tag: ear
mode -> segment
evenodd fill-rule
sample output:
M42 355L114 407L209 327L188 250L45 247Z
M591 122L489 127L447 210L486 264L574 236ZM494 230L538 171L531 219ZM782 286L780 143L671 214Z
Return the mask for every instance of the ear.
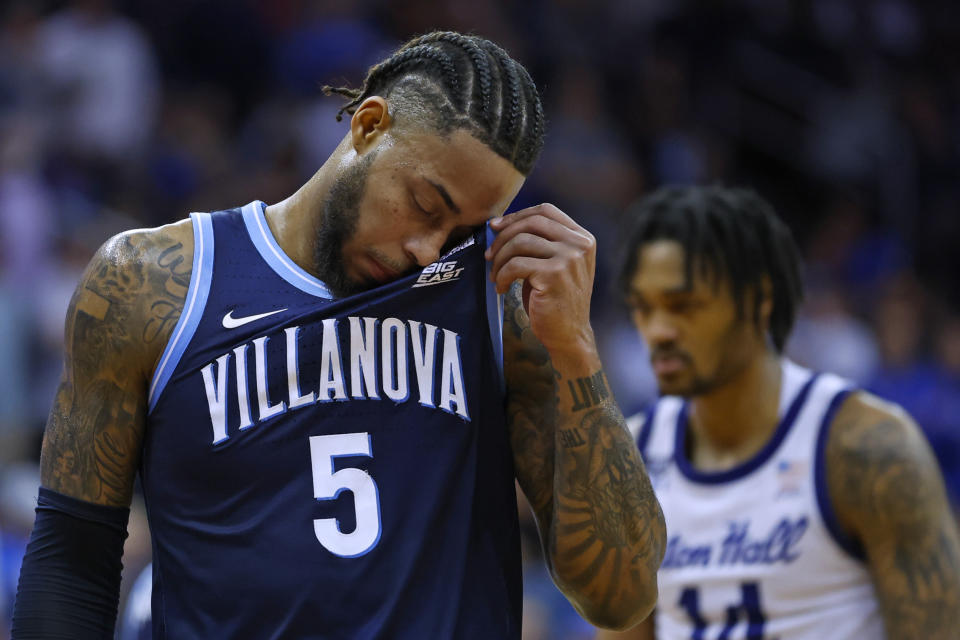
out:
M351 137L354 148L359 155L374 144L379 135L390 128L392 121L386 99L379 96L371 96L366 99L358 106L351 119Z

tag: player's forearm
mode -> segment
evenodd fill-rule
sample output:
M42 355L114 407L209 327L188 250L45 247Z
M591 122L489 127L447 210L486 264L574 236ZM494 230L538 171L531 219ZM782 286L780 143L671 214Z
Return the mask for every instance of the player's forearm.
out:
M618 407L608 389L588 322L581 323L581 339L564 341L564 351L549 352L535 335L521 301L521 287L516 282L505 297L504 328L505 371L507 379L507 414L517 478L537 516L548 564L558 585L586 618L600 626L623 627L636 622L648 613L656 601L656 572L663 556L665 532L663 518L637 450Z
M584 615L597 625L618 628L627 627L646 617L657 601L656 574L663 556L666 533L662 513L636 447L626 427L624 418L609 389L599 358L590 344L566 353L550 354L555 373L556 417L554 436L552 514L547 542L554 578Z
M117 614L122 570L121 558L129 513L128 509L88 503L41 487L38 498L37 517L22 564L12 620L11 637L15 640L66 638L77 640L112 638Z

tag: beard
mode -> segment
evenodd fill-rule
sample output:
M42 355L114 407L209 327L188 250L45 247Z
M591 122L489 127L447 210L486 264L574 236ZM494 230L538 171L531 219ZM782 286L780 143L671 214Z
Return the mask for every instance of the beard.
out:
M729 377L728 373L721 365L721 370L708 375L700 372L696 369L694 363L688 360L688 375L682 380L658 380L658 392L662 395L679 396L687 399L707 394L726 383Z
M344 297L358 293L375 286L375 282L351 280L347 274L343 254L343 245L355 233L359 216L359 205L365 190L370 167L375 156L375 152L370 152L360 161L338 175L322 205L323 216L320 228L317 233L315 244L315 262L320 279L336 297Z
M660 355L671 355L682 359L687 363L688 373L684 380L668 381L658 380L659 392L663 395L674 395L689 398L708 394L725 385L742 373L749 364L749 358L743 355L750 352L748 346L748 333L754 329L739 320L734 320L718 341L721 351L719 359L710 371L704 371L690 355L673 344L659 346L653 349L651 356Z

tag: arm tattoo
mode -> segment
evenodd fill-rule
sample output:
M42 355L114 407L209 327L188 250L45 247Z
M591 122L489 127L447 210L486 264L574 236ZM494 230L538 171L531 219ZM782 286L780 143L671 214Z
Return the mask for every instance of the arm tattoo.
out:
M566 554L572 563L580 553L593 559L572 581L578 587L589 587L602 567L609 562L614 578L602 600L605 606L617 595L616 584L622 570L636 575L644 571L654 573L659 566L664 534L660 509L634 443L616 406L611 403L584 413L576 430L583 444L569 448L569 452L558 491L558 537L568 537L578 542L569 547Z
M960 545L955 523L952 519L935 460L915 426L905 417L871 408L857 413L858 405L836 419L830 442L828 480L839 513L848 520L866 549L871 572L884 615L888 637L937 639L953 637L960 623Z
M577 412L599 405L610 396L606 382L605 373L601 370L590 376L567 381L568 386L573 404L572 411Z
M558 429L558 439L564 448L573 448L587 444L584 440L579 430L573 429Z
M550 522L552 515L554 460L554 434L544 425L553 425L557 423L558 405L555 388L555 374L547 351L535 337L520 303L515 285L506 297L504 312L504 358L507 380L507 414L514 460L518 481L541 523Z
M121 236L104 245L90 263L70 303L66 321L65 366L46 429L41 460L41 478L45 487L86 501L115 506L129 505L146 416L147 386L152 367L182 311L190 275L182 266L191 262L183 244L155 231Z
M508 383L508 414L518 480L537 513L550 567L564 591L585 595L598 611L626 611L637 598L637 585L655 590L655 573L663 556L665 532L661 510L624 419L607 386L602 369L588 376L567 379L553 367L548 354L532 333L515 284L505 302L505 323L510 330L505 342Z
M164 249L157 260L157 265L162 271L168 274L164 282L163 297L157 299L150 305L150 315L144 327L142 338L145 343L151 343L160 336L169 335L180 316L189 284L192 266L189 262L184 266L185 258L182 241L177 243Z
M160 254L157 260L157 265L163 270L169 272L169 277L164 280L164 291L172 296L182 298L189 285L191 273L191 264L187 262L183 250L183 242L179 242L164 249Z

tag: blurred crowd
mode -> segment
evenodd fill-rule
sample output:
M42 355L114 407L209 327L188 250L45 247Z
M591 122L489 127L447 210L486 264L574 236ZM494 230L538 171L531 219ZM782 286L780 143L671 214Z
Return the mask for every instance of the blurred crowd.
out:
M360 86L366 69L412 35L437 28L474 32L499 42L530 69L544 96L548 125L546 150L515 206L552 201L589 228L600 242L593 322L617 397L626 413L642 408L657 394L643 349L613 288L623 224L637 198L664 183L719 183L752 186L770 200L796 234L806 260L807 299L788 350L797 361L840 373L906 407L926 431L943 468L954 505L960 505L960 67L960 5L950 0L489 0L192 0L181 2L150 0L7 0L0 12L0 637L4 636L23 546L33 519L40 437L62 366L63 320L70 296L88 258L107 237L121 230L170 223L193 211L229 208L257 199L274 203L290 194L317 169L347 130L334 116L342 101L320 94L322 84ZM587 638L592 633L551 586L541 561L533 521L526 521L526 638ZM150 560L142 511L135 510L125 561L131 576Z

